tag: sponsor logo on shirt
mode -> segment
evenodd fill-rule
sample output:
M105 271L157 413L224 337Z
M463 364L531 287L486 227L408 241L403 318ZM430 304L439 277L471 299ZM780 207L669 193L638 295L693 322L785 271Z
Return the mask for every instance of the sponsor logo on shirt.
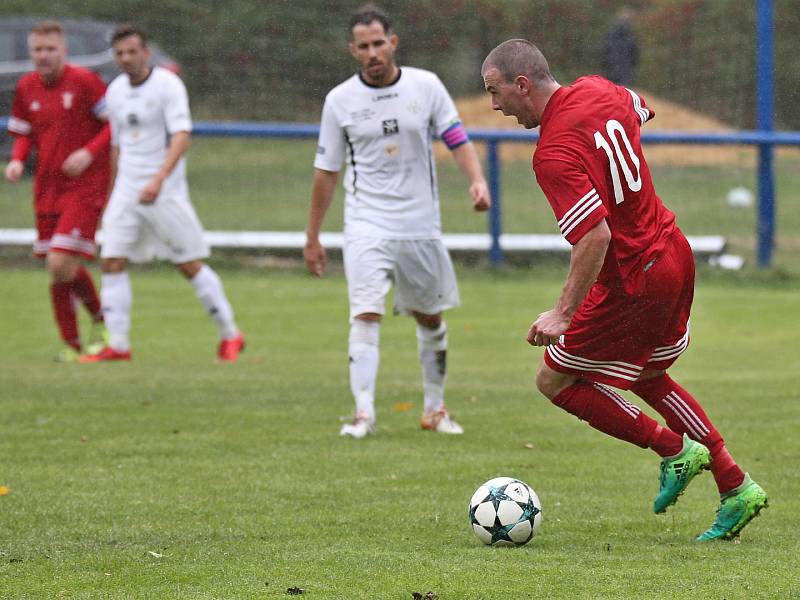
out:
M350 118L355 122L363 121L371 119L376 113L372 109L363 109L350 113Z
M67 91L62 94L63 106L65 110L69 110L73 104L74 93Z
M398 156L400 152L400 147L396 144L390 144L386 146L385 147L385 152L389 157L393 157Z
M39 111L41 109L41 105L39 101L35 100L30 104L29 110L33 112Z
M319 155L325 155L326 151L325 147L320 145L317 148L316 154Z
M377 95L372 97L372 101L377 102L394 98L398 97L400 93L394 92L390 93L386 93Z
M399 133L399 125L397 119L382 120L383 135L391 135Z

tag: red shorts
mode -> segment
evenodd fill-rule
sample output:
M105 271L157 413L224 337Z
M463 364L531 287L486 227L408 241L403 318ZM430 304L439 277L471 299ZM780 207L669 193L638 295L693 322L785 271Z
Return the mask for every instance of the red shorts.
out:
M75 190L63 193L59 199L60 212L36 212L37 240L34 244L34 254L42 259L51 250L69 254L79 255L92 260L95 256L95 234L102 211L102 203L97 203L95 198L86 198L84 191Z
M687 347L689 342L689 318L694 288L694 259L690 246L680 231L676 231L644 274L644 291L639 295L631 296L598 283L594 285L574 316L568 329L557 344L548 346L545 353L545 363L555 371L576 375L594 382L605 383L621 389L629 389L645 369L667 369Z

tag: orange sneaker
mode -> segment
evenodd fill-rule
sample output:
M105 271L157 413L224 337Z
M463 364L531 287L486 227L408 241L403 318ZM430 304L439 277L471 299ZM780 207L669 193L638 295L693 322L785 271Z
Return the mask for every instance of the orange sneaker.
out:
M79 360L80 363L89 363L111 361L131 361L131 350L125 351L119 351L115 350L109 346L105 346L94 354L86 354L81 356Z
M449 414L446 408L443 407L435 411L423 413L420 424L422 429L442 433L459 435L463 433L463 429Z
M219 345L218 352L218 362L236 362L241 352L244 351L246 345L243 335L240 333L235 337L222 340Z

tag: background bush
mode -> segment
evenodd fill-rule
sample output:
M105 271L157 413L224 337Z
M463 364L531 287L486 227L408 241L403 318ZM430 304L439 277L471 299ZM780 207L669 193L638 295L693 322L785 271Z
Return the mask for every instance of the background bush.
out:
M578 75L598 71L598 50L602 37L623 4L639 9L635 22L642 54L636 86L715 115L737 127L749 128L754 126L755 74L755 3L730 0L402 0L383 4L394 18L401 41L401 62L435 70L455 95L476 94L483 90L478 68L487 51L508 37L527 37L542 46L559 81L566 83ZM111 21L133 20L143 24L164 49L181 61L197 114L204 117L273 120L317 121L325 92L355 70L346 49L348 15L361 2L345 1L286 0L213 2L209 0L55 0L3 0L2 15L38 15L65 18L87 17ZM800 4L795 0L775 0L776 46L776 117L779 128L800 129L800 114L789 108L796 105L795 75L800 71L800 38Z

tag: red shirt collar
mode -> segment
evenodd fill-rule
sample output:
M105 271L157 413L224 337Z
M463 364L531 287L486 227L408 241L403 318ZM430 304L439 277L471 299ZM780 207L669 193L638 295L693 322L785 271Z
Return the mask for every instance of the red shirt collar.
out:
M544 129L547 123L550 119L557 109L557 107L561 102L566 91L566 86L560 86L552 95L548 101L542 114L540 121L540 132Z

